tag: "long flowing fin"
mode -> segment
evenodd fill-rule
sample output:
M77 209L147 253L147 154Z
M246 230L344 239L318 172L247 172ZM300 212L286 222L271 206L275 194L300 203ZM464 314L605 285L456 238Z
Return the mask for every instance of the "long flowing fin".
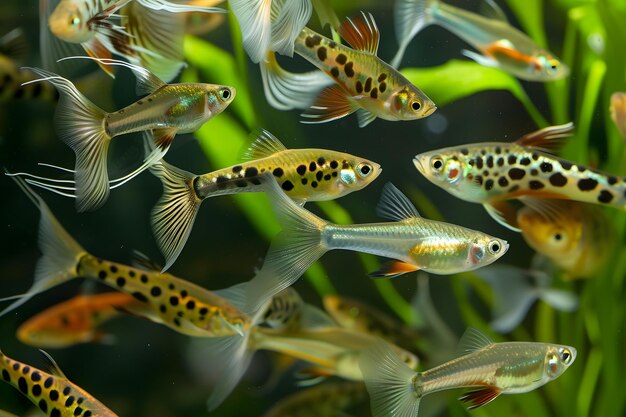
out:
M294 52L294 45L296 39L311 17L312 11L312 7L311 0L273 0L271 5L273 17L271 43L271 49L280 54L292 57Z
M417 417L421 398L416 392L415 381L419 376L404 363L387 343L380 340L373 345L364 350L360 355L359 364L370 397L373 417Z
M522 146L553 152L563 146L565 138L572 136L574 132L574 124L570 122L562 125L550 126L525 135L518 139L516 143Z
M202 200L197 197L193 187L193 181L195 174L177 168L161 160L150 167L151 172L160 179L163 185L163 193L160 199L152 210L151 219L152 228L159 247L164 256L166 261L163 271L167 270L176 260L185 245L190 233Z
M349 97L343 89L338 85L333 85L322 90L313 103L301 116L307 119L300 122L307 124L330 122L344 117L358 110L359 108L355 101Z
M254 63L258 63L265 58L270 47L272 35L271 18L271 0L230 0L229 5L239 24L241 30L243 45L250 58Z
M0 314L2 316L20 306L39 293L77 277L76 267L81 257L86 254L85 250L69 235L54 216L43 200L27 186L25 182L19 177L12 177L21 189L40 211L41 217L39 224L39 237L38 246L43 255L36 264L34 282L30 289L17 300L4 309Z
M197 6L186 4L183 2L170 2L166 0L137 0L141 5L154 10L161 10L173 13L187 13L191 12L208 13L227 13L227 10L221 8L208 6Z
M303 109L308 108L318 94L326 87L331 85L335 82L323 72L318 70L302 73L292 73L282 68L277 61L274 52L268 52L266 60L260 62L260 66L265 96L269 104L273 107L280 110Z
M288 197L278 185L273 177L263 174L261 178L262 184L271 204L275 215L283 229L272 241L263 265L256 275L250 282L247 292L247 302L246 311L255 311L274 295L291 285L317 260L329 249L322 243L322 230L328 223L301 207Z
M75 176L76 184L76 204L78 211L94 210L104 204L109 194L107 159L110 137L106 134L104 120L107 114L92 103L78 91L70 81L51 72L37 68L28 68L44 78L30 82L48 81L56 87L60 94L60 99L57 107L56 120L57 130L61 140L73 149L76 154Z
M414 37L425 27L433 22L429 9L439 0L396 0L394 8L394 20L396 31L396 36L400 47L391 62L391 67L398 68L401 62L407 47Z
M353 48L357 50L367 52L373 55L377 55L380 37L379 31L372 14L361 11L359 15L348 17L341 25L338 31L339 35Z

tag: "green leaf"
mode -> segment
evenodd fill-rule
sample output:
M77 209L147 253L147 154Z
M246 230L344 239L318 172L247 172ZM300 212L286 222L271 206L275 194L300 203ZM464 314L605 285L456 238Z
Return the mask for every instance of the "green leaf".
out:
M401 70L402 74L411 82L422 89L439 107L480 92L490 90L503 90L508 91L521 102L538 126L548 126L546 122L520 85L517 79L502 71L494 68L486 67L474 62L468 61L452 60L443 65L429 68L406 68Z

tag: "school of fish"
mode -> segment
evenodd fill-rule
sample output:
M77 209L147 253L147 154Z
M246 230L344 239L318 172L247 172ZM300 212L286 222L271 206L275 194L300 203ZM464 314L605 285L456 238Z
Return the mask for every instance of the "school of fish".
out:
M459 400L469 409L484 406L503 394L520 394L535 390L561 376L577 359L577 349L563 341L495 341L470 326L460 340L461 353L450 359L450 331L434 314L421 280L419 298L427 323L417 329L353 296L325 294L322 309L309 302L291 286L329 250L347 250L390 259L368 274L373 278L395 278L409 274L453 275L473 271L488 283L494 295L492 329L507 334L517 327L537 299L566 314L579 306L575 293L552 288L544 268L557 268L565 280L595 277L611 260L617 237L603 209L626 210L626 178L556 156L574 130L573 123L544 127L511 142L464 139L461 145L429 150L429 141L416 142L412 162L421 177L462 201L481 204L498 225L519 233L541 259L527 269L501 264L500 258L517 249L506 240L469 227L423 217L408 196L387 181L375 211L387 222L336 224L306 209L305 203L334 200L367 188L384 170L378 162L346 152L347 142L330 149L290 148L259 125L241 162L198 175L164 161L176 136L192 133L237 105L237 91L232 85L174 82L184 67L185 33L206 33L229 12L240 27L242 48L259 68L265 101L280 111L302 109L302 124L333 122L355 113L359 129L377 122L391 130L397 121L418 125L437 111L437 103L398 70L407 49L422 29L434 24L454 34L475 49L461 51L466 57L526 81L552 82L569 76L568 66L513 25L494 0L484 0L479 13L435 0L393 0L398 50L390 64L378 57L381 34L372 13L361 11L340 21L327 0L228 0L227 4L210 0L40 0L41 67L29 65L22 29L11 30L0 39L0 102L35 100L56 103L56 135L76 153L74 169L45 164L72 179L39 176L29 172L5 172L39 211L38 245L41 255L33 271L33 284L21 294L1 294L3 302L13 301L0 312L1 318L48 290L79 278L88 279L80 293L22 322L15 337L30 347L57 349L84 343L114 344L116 333L102 328L112 319L130 314L191 338L187 353L192 368L215 375L206 405L215 411L241 381L257 351L268 351L282 359L281 372L292 372L301 388L263 414L268 417L345 415L355 407L370 408L372 416L417 417L424 396L442 390L465 389ZM167 272L186 246L202 203L210 197L252 192L265 192L280 228L251 280L227 288L211 289ZM84 247L62 226L35 187L75 200L76 211L93 211L105 204L112 189L119 188L146 170L161 181L162 193L148 220L165 261L162 267L136 251L132 265L109 260ZM51 417L88 417L117 416L85 390L69 380L47 352L41 351L49 370L42 370L0 353L1 379L29 399L40 412ZM139 98L122 108L106 112L84 94L128 70L133 73ZM143 135L145 157L125 175L111 179L109 149L112 139L134 133ZM626 93L614 92L609 116L626 139ZM279 62L298 56L317 69L302 73L287 71ZM314 10L317 14L327 35L308 27ZM96 77L84 75L83 67L95 67ZM197 28L192 22L194 15L202 19ZM397 156L409 165L412 157ZM113 290L101 294L100 285Z

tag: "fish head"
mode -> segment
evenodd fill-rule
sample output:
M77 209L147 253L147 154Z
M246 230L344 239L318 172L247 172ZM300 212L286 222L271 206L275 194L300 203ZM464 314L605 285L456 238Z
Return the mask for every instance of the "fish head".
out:
M577 352L575 348L569 346L559 345L548 345L546 355L544 361L544 367L546 376L550 380L557 378L575 361Z
M87 2L61 1L49 17L48 24L51 31L55 36L64 41L75 43L82 43L91 39L93 34L89 29L89 14L86 8Z
M501 257L508 251L509 246L508 241L487 235L482 234L474 238L469 245L466 260L467 270L471 270L491 264Z
M540 81L551 81L564 78L570 73L568 66L566 65L548 51L539 51L534 54L532 59L529 64L528 69L533 79Z
M579 246L580 239L582 238L584 226L583 219L576 216L575 210L563 210L558 217L544 215L528 207L522 207L517 214L517 222L524 238L529 245L538 252L547 254L551 258L555 257L560 258L573 255Z
M236 90L234 87L222 85L204 84L204 88L206 92L206 108L205 110L206 114L217 115L227 108L234 99L236 95Z
M366 159L351 155L343 154L340 158L336 158L340 161L339 171L335 181L341 195L344 195L350 192L359 190L364 188L377 178L382 171L381 166L377 163Z
M424 118L432 114L437 108L434 102L424 93L416 87L411 84L404 87L390 95L385 105L393 115L396 120L412 120Z

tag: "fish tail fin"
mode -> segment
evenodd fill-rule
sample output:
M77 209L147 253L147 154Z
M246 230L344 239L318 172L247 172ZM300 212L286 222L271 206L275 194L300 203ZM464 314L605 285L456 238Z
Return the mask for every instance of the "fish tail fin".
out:
M421 388L419 382L420 374L410 369L385 341L380 340L373 345L364 350L360 355L359 364L370 398L373 417L393 416L398 417L417 417L419 406L421 398Z
M302 73L292 73L282 68L276 59L275 53L271 51L267 53L266 60L260 62L260 67L264 90L267 101L273 107L280 110L303 109L308 108L315 98L323 88L334 83L326 74L318 70Z
M104 204L110 192L108 183L107 160L108 150L111 137L107 133L105 129L105 121L106 113L83 96L69 80L48 71L37 68L27 68L43 78L29 82L49 81L55 86L60 95L56 117L57 130L60 137L76 154L75 176L76 186L76 204L78 211L94 210Z
M254 278L250 281L246 293L246 311L256 311L273 296L291 285L316 261L329 249L322 240L322 230L329 223L301 207L288 197L278 185L273 177L264 174L261 180L274 212L283 229L272 241L263 265Z
M430 24L432 24L434 20L430 12L431 8L437 4L440 0L397 0L394 9L394 20L396 24L396 36L399 43L399 49L395 56L391 62L391 66L397 69L402 60L404 54L409 44L419 31Z
M42 215L39 224L39 238L38 245L42 255L36 265L34 283L28 291L20 296L8 297L5 300L18 298L0 313L0 317L23 304L34 296L48 289L70 280L78 276L77 267L81 257L87 252L75 241L61 225L41 198L27 186L23 179L16 177L12 177L29 198L37 207Z
M180 169L162 160L150 165L150 171L161 180L163 187L163 194L153 209L151 216L151 225L159 247L165 258L166 262L162 271L166 271L176 260L183 248L188 238L200 206L202 199L198 198L194 190L193 182L195 174Z
M282 55L293 57L295 40L298 36L309 20L312 14L312 7L311 0L272 0L272 14L275 18L272 24L272 28L271 49Z

